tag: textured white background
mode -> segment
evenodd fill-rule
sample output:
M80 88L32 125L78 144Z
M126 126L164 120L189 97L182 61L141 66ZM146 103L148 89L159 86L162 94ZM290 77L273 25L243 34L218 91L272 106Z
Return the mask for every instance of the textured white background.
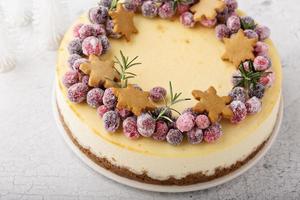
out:
M300 89L300 67L299 63L300 55L300 5L298 0L254 0L250 1L240 0L240 6L260 22L269 26L272 30L272 37L280 52L282 59L284 79L283 89L285 113L282 127L278 139L270 151L256 166L240 177L224 185L204 191L180 194L167 194L144 192L121 185L104 178L85 166L67 147L61 137L53 120L51 106L51 94L54 77L54 69L56 57L56 53L35 48L35 38L29 37L32 26L23 27L24 31L17 34L24 37L27 33L27 38L24 42L27 51L21 53L15 70L5 74L0 74L0 199L120 199L124 200L139 199L147 200L166 199L209 199L213 200L238 199L300 199ZM77 0L73 3L71 11L75 17L92 5L94 1Z

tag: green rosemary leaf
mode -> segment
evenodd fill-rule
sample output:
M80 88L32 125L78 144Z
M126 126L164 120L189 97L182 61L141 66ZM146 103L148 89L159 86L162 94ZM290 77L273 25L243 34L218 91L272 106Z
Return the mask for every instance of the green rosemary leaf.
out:
M171 110L175 112L180 115L181 113L175 109L173 108L168 108Z
M111 7L110 5L110 10L112 10L116 8L118 1L119 0L112 0Z
M170 122L174 122L172 119L166 116L161 116L161 118L165 119Z
M133 76L137 76L137 74L130 72L125 72L125 74L128 74Z

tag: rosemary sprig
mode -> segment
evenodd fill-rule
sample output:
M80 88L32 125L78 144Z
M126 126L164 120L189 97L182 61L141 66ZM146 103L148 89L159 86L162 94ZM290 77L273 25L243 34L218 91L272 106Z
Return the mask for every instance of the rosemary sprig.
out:
M249 66L249 70L246 70L242 62L239 66L239 70L241 74L241 76L234 76L233 78L241 79L239 82L236 86L244 87L247 89L249 89L250 85L254 85L255 86L259 81L261 77L267 76L270 72L258 71L255 70L252 61L248 61Z
M117 7L118 1L119 0L112 0L111 5L109 9L109 10L113 10Z
M191 0L172 0L173 5L173 9L175 12L179 4L189 5L193 3L195 1Z
M128 71L129 69L133 67L142 64L138 62L135 61L138 59L138 56L137 56L130 60L128 56L124 56L123 52L120 49L120 54L121 58L119 60L119 58L115 56L115 65L116 63L119 67L119 69L115 68L116 70L120 75L121 82L120 85L121 88L126 88L128 84L128 80L136 77L137 75L134 73Z
M191 100L190 98L180 98L180 97L182 94L182 92L178 93L174 93L173 88L171 81L169 81L169 88L170 98L170 102L167 102L167 100L165 100L165 108L160 112L156 118L156 120L163 119L167 120L171 122L173 122L173 121L170 117L166 116L166 113L170 110L175 112L179 114L181 114L181 113L172 107L174 105L180 102Z

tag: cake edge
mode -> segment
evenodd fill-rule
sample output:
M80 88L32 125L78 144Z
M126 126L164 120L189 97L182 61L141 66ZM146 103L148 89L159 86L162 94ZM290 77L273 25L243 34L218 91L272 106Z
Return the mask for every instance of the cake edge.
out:
M271 135L264 141L260 145L256 147L254 151L243 160L237 162L229 167L219 167L215 169L215 173L211 175L206 175L201 172L193 173L188 175L183 178L177 179L173 177L169 177L168 179L164 180L160 180L154 179L149 176L145 170L142 174L137 174L128 169L129 168L117 166L113 164L105 157L101 158L97 156L88 149L79 144L76 138L74 137L72 132L65 122L64 118L61 112L57 102L56 101L56 105L60 121L62 126L74 145L86 156L99 166L113 173L125 178L143 183L149 184L160 185L175 185L179 186L190 185L206 182L225 176L235 171L247 163L256 156L259 151L263 148L268 141Z

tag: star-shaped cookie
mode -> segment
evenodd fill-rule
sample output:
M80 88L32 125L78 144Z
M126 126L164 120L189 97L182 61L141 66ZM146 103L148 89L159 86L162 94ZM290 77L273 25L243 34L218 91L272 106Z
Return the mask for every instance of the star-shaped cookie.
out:
M195 99L199 101L193 108L194 111L200 113L207 112L209 118L212 123L216 123L219 119L220 116L229 119L231 118L233 114L231 110L227 105L231 102L231 97L229 96L224 96L222 97L218 96L216 91L214 87L210 87L209 89L204 92L199 90L196 90L192 91L192 95L193 95Z
M104 61L95 55L90 55L89 57L89 61L80 65L80 70L84 73L88 75L89 75L89 86L93 87L97 87L101 85L102 85L106 88L111 87L114 85L113 81L117 82L120 80L120 76L118 72L116 71L114 67L114 63L112 60L108 60Z
M130 41L130 37L133 33L137 33L138 31L135 26L134 23L133 19L134 15L134 12L127 11L123 8L122 4L119 3L115 11L110 11L109 14L111 17L114 23L114 32L123 35L127 41Z
M136 88L131 85L128 85L127 88L113 88L113 93L117 96L118 100L117 107L119 109L127 109L131 111L137 116L141 115L143 113L142 112L154 110L157 106L150 100L149 96L149 92L142 91Z
M194 12L194 20L196 21L200 21L205 18L211 20L216 18L217 14L217 12L220 12L224 10L225 6L225 4L223 0L200 0L199 2L191 7L191 11Z
M243 62L247 60L253 60L255 57L253 52L257 41L257 39L250 39L246 36L245 36L243 31L241 28L237 33L233 35L229 38L224 38L225 50L225 52L222 57L223 60L227 60L231 62L237 67L239 66L241 62Z

